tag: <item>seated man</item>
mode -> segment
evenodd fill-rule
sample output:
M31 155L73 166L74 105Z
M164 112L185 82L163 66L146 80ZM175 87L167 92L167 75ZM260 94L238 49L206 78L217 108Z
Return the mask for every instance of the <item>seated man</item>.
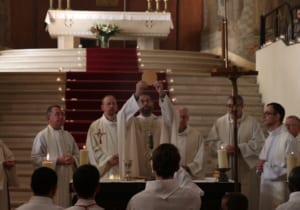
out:
M95 199L96 192L98 191L99 187L99 183L100 175L97 168L95 166L91 165L83 165L76 169L76 170L73 176L73 187L78 196L78 199L74 206L72 207L67 208L66 210L80 210L84 209L95 210L104 210L104 209L96 204Z
M127 210L141 209L146 210L155 210L159 209L170 210L180 210L184 209L195 210L199 210L201 206L201 199L200 194L188 188L180 187L178 182L173 178L175 172L179 169L180 155L177 148L172 144L160 144L154 151L152 157L152 169L154 172L156 180L146 182L145 190L133 196L129 202L127 208Z
M226 194L222 197L221 206L221 210L248 210L248 200L246 196L241 193L237 192L235 192Z
M295 210L299 209L300 205L300 167L295 167L290 173L288 179L288 185L290 193L288 201L280 205L275 209L278 210Z
M30 210L34 209L47 210L63 210L63 208L55 205L53 202L53 198L56 192L57 186L57 181L58 179L55 171L49 168L45 167L41 167L37 169L36 169L32 175L31 180L31 188L34 194L27 203L23 204L15 210Z

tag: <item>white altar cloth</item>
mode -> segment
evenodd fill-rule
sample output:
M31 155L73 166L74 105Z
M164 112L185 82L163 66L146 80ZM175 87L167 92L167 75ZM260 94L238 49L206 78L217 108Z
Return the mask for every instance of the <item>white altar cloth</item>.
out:
M166 38L169 34L171 29L173 29L173 25L170 13L140 12L129 12L115 11L109 12L68 10L48 10L45 20L50 36L58 39L58 48L74 48L75 40L74 38L79 37L95 39L95 35L89 29L96 23L106 24L111 23L117 24L122 31L112 39L131 40L137 40L138 47L141 49L152 49L157 48L158 38Z

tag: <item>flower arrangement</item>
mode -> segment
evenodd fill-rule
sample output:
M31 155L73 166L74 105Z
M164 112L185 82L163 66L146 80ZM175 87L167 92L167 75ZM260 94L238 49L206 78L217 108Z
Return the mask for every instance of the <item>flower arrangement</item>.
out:
M110 37L115 35L121 31L119 27L115 24L95 24L91 27L90 31L95 34L97 39L100 40L102 47L109 47L107 46L103 46L104 44L108 45L108 41Z

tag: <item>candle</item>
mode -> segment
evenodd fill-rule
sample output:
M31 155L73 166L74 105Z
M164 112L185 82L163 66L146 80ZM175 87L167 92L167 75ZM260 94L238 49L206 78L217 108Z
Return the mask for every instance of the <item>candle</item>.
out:
M290 171L291 173L291 170L297 166L297 159L296 155L292 152L292 153L288 155L287 160L287 176L288 178Z
M227 152L226 150L222 145L221 148L217 150L218 158L218 168L228 168L228 161Z
M49 152L46 157L46 161L45 159L42 163L42 167L48 167L49 168L54 169L54 165L52 161L51 161L49 157Z
M53 7L53 0L50 0L49 4L49 8L52 9Z
M61 2L62 4L61 0L58 0L58 9L61 9L62 7L62 5Z
M83 146L83 149L80 150L80 165L88 164L89 162L88 153L88 149L87 151L86 146Z
M70 0L67 0L67 9L70 9Z

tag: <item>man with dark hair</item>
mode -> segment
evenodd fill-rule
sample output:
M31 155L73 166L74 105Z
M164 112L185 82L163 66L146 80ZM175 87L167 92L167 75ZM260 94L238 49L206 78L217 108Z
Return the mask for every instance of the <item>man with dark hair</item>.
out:
M64 130L63 127L65 119L63 109L58 105L53 105L48 107L47 112L48 126L39 132L36 136L33 143L31 155L32 160L35 167L40 167L44 159L45 161L47 155L49 156L49 160L53 162L55 170L57 174L58 178L58 186L56 194L53 202L63 207L67 207L70 206L69 188L69 183L72 177L73 172L78 164L79 160L79 152L78 147L73 137L69 132Z
M224 210L248 210L248 200L246 196L241 193L237 192L231 192L233 193L228 193L223 196L222 198L221 205L221 209Z
M179 169L180 155L177 148L172 144L160 144L154 151L152 157L152 169L154 172L156 180L151 181L147 181L145 189L141 192L132 197L127 206L127 210L141 209L146 210L155 210L159 209L170 210L180 210L184 209L195 210L199 210L201 206L201 201L200 194L188 188L180 187L178 182L173 177L175 172Z
M298 154L297 145L296 141L283 124L283 120L285 115L285 110L280 104L276 103L269 103L265 108L263 121L265 126L268 128L269 135L265 141L265 143L259 157L260 160L257 166L257 172L261 174L260 196L259 205L260 210L268 209L272 210L285 201L287 196L287 190L286 181L287 169L286 162L287 156L293 152L294 154Z
M95 166L91 165L83 165L76 169L76 170L73 176L73 187L78 196L78 199L74 206L66 209L67 210L80 210L84 209L93 210L103 210L103 208L97 205L95 201L95 195L99 188L99 183L100 175L97 168Z
M28 202L22 205L15 210L34 210L32 209L41 210L63 210L63 208L55 205L52 200L55 194L57 187L57 176L54 170L51 169L46 167L40 167L33 172L31 179L31 188L34 195L31 198Z
M124 162L127 160L132 160L131 172L132 176L138 176L149 177L152 175L150 163L150 158L152 150L162 143L170 143L171 139L175 142L177 135L178 127L176 123L176 112L169 97L167 95L163 87L163 81L156 81L153 85L158 95L158 101L161 111L161 116L157 116L153 114L154 102L151 97L147 94L146 89L148 88L148 84L142 80L137 82L135 92L126 102L118 113L118 134L120 162ZM120 167L122 176L125 176L125 169L122 164ZM138 111L139 115L135 116Z
M86 144L89 154L90 163L96 166L99 170L103 178L108 178L112 175L115 176L119 176L119 159L118 152L117 129L117 119L116 115L118 108L117 101L115 97L111 95L107 95L102 99L101 110L103 112L102 116L98 119L92 122L88 130Z
M208 146L208 161L206 162L211 168L205 169L213 171L217 166L217 150L222 146L225 148L231 160L233 160L234 152L236 151L234 147L234 117L235 119L234 109L236 109L237 115L238 137L237 141L238 145L237 152L238 150L238 167L239 181L241 184L241 192L247 196L249 200L249 209L257 210L258 197L259 191L259 180L256 174L256 167L259 154L264 143L265 137L260 123L255 118L244 113L244 100L242 96L238 95L235 100L236 104L234 107L234 100L233 96L229 96L226 101L227 113L216 120L208 135L206 142L206 146ZM233 161L230 161L229 167L233 169ZM207 162L211 160L211 163Z
M278 210L298 210L300 206L300 168L299 166L292 169L292 170L289 174L288 181L288 185L290 193L288 201L280 205L275 209Z

